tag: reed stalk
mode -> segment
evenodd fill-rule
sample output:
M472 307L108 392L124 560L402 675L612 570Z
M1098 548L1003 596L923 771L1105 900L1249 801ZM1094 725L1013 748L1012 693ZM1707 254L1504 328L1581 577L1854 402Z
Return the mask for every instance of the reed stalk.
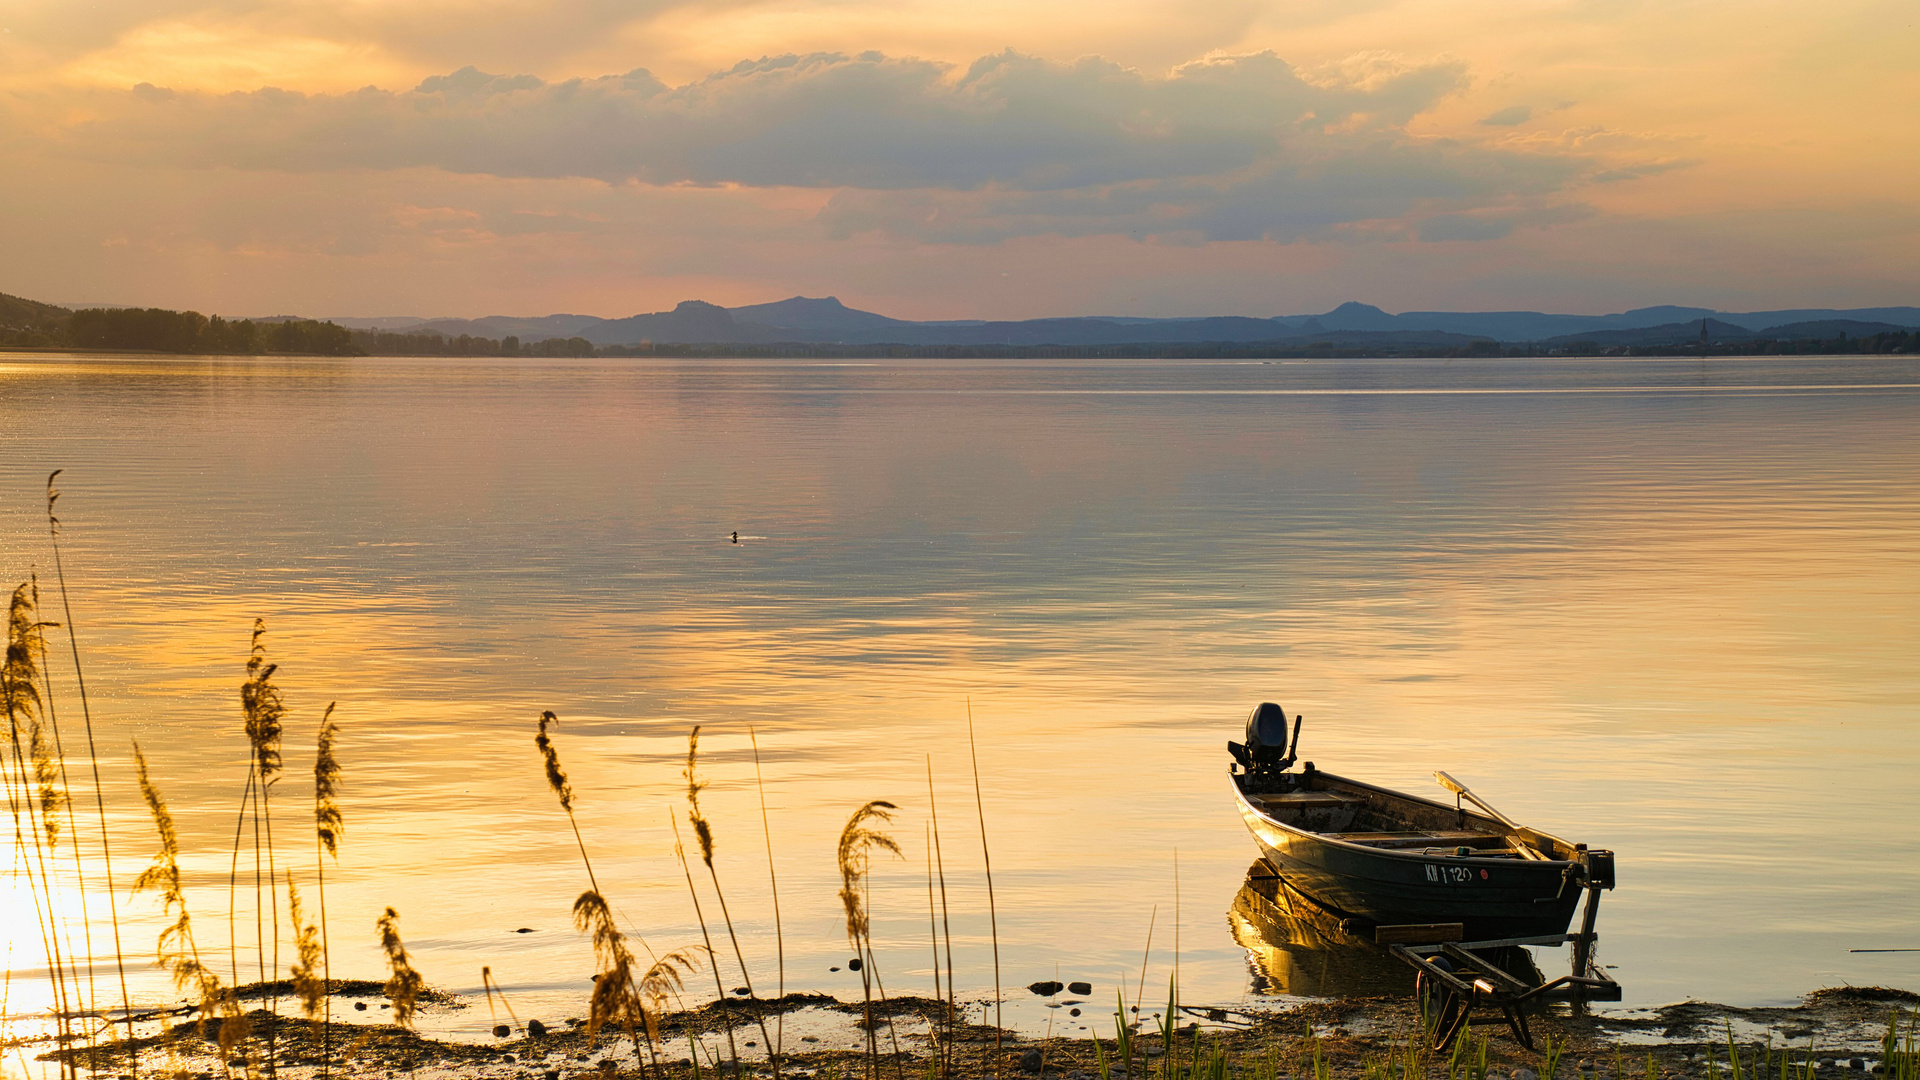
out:
M260 918L260 866L262 823L264 828L266 899L271 911L272 938L270 971L280 972L278 947L280 942L277 893L272 884L277 876L273 849L270 794L278 772L282 769L281 743L285 711L281 692L270 681L278 665L267 662L264 638L266 631L265 621L255 618L246 668L247 677L240 690L246 732L252 752L252 770L257 776L255 808L256 919ZM267 1072L276 1076L276 1045L277 1025L268 1025ZM277 979L269 982L268 1013L277 1017Z
M45 650L30 585L23 583L12 592L4 664L0 665L0 696L7 714L17 790L9 783L9 801L15 820L16 842L23 854L23 861L26 861L30 891L33 892L56 1010L56 1028L63 1046L72 1042L72 995L78 992L77 977L69 990L69 949L62 949L57 880L48 863L59 839L59 813L63 794L39 717L42 704L37 685L41 676L35 656ZM77 1077L78 1065L70 1057L62 1057L63 1070ZM32 860L24 860L27 836L32 838Z
M81 919L82 953L69 955L69 963L74 967L75 993L79 993L80 981L78 967L83 956L85 964L85 1012L97 1015L97 991L93 967L94 949L91 932L90 905L87 898L87 875L80 848L76 809L70 794L71 788L63 739L56 711L44 629L59 627L59 623L37 620L34 627L33 643L39 654L38 673L42 695L42 712L53 741L50 755L44 745L44 733L35 761L43 791L49 793L42 801L53 804L56 826L59 812L64 812L74 868L74 879ZM41 610L37 573L29 578L31 603L36 614ZM89 1069L99 1072L98 1045L88 1039Z
M230 981L235 986L241 985L238 970L239 947L236 928L238 863L246 827L255 794L256 771L250 755L249 767L241 801L236 818L236 827L232 845L229 881L228 934L230 969Z
M952 936L940 832L938 820L930 753L926 759L928 779L929 805L932 839L932 855L937 870L941 915L945 941L948 995L943 1017L948 1035L947 1053L943 1060L943 1078L951 1075L951 1037L958 1010L955 982L955 970L952 952Z
M718 957L713 949L710 932L700 904L681 837L678 831L677 818L669 811L669 820L675 839L674 852L681 865L700 927L706 952L710 958ZM737 1075L740 1070L739 1059L734 1034L731 1014L727 1007L727 996L717 960L713 965L717 996L717 1006L722 1014L729 1055L731 1070Z
M673 951L659 958L640 979L641 1010L656 1075L664 1076L659 1057L660 1026L670 999L677 998L684 988L683 975L693 973L698 967L698 954L690 948ZM686 1023L692 1063L697 1076L699 1049L694 1040L692 1021Z
M776 999L784 999L784 939L770 825L756 732L750 724L749 731L754 760L756 785L763 823L763 832L767 854L770 891L776 934L777 968L778 977ZM784 1049L784 1008L776 1014L775 1053L782 1053Z
M322 1078L328 1075L331 1063L330 992L331 988L330 957L324 876L325 859L330 856L337 862L337 844L344 831L344 819L337 802L340 768L334 747L338 734L338 724L332 719L336 703L328 703L317 734L314 772L316 855L316 889L318 897L322 974L322 992L320 1006L322 1029Z
M420 995L425 989L424 979L412 965L410 957L399 934L397 911L390 905L376 922L382 949L389 964L390 976L382 989L390 1003L394 1021L397 1026L411 1030Z
M294 936L298 959L291 970L291 983L300 1000L303 1012L317 1026L324 1023L323 1007L329 993L324 973L324 953L317 925L303 923L299 896L290 867L285 873L286 889L289 901L289 920Z
M544 711L539 720L535 743L542 756L546 778L568 818L591 886L576 900L572 913L577 929L591 933L598 967L594 991L590 1000L589 1035L596 1038L599 1028L609 1021L621 1023L634 1043L637 1063L644 1070L648 1055L641 1045L635 1024L645 1024L646 1010L644 992L633 974L634 959L626 944L626 935L619 930L611 907L599 889L574 809L574 792L559 759L551 732L559 723L553 711ZM483 978L490 974L483 968Z
M106 821L97 747L91 720L89 703L68 590L66 585L60 539L60 520L55 514L55 504L61 493L53 487L54 479L64 470L56 469L48 475L46 489L46 505L50 540L66 628L72 654L78 698L81 706L94 789L106 888L113 936L115 961L127 1030L126 1041L130 1072L137 1080L139 1067L138 1051L134 1044L134 1023L127 981L118 915L111 849Z
M165 801L151 779L144 755L135 741L133 748L139 787L152 815L161 844L150 865L134 880L133 892L154 891L161 897L163 917L175 916L174 922L161 931L155 944L158 964L168 970L176 988L196 995L202 1032L208 1019L217 1013L220 1021L217 1036L224 1070L230 1054L246 1036L248 1022L235 997L201 961L184 896L178 862L178 841L174 822Z
M574 793L559 760L549 730L558 726L558 717L551 711L544 711L539 720L535 743L543 757L547 781L567 816L583 861L592 891L599 892L592 865L587 853L573 808Z
M493 980L489 966L483 966L481 970L483 985L483 991L487 996L491 1019L495 1018L492 1009L493 998L497 994L502 1005L508 1013L515 1029L523 1027L512 1009L503 989Z
M606 901L597 891L588 890L580 895L572 908L576 929L591 933L598 971L590 999L587 1029L590 1042L596 1039L601 1028L610 1022L621 1024L634 1045L637 1062L644 1071L647 1057L638 1032L645 1025L643 1001L633 973L633 957Z
M769 1059L775 1080L780 1078L780 1062L765 1022L764 1010L759 1005L744 956L717 873L713 858L714 841L711 826L700 810L698 796L707 784L697 778L697 757L700 726L696 725L690 734L688 756L683 774L687 781L688 815L700 846L702 858L712 881L731 943L741 970L749 1000L754 1002L754 1013Z
M925 828L926 876L930 945L932 953L933 997L936 1002L944 1003L941 980L941 967L937 915L935 907L932 830L930 822ZM929 1069L929 1075L944 1075L943 1044L941 1040L941 1020L935 1017L930 1032L930 1048L933 1054L933 1061Z
M973 721L969 699L967 706L969 743L980 828L989 904L995 987L995 1051L1000 1051L1004 1026L1000 966L997 935L997 910L991 870L990 854L984 817L984 804L980 781Z
M890 823L895 804L881 800L873 800L863 805L851 815L840 836L837 849L837 864L843 883L839 894L843 904L848 941L862 962L860 969L863 991L863 1017L868 1049L868 1079L873 1080L877 1071L877 1045L872 1007L872 994L877 974L872 959L869 906L864 886L871 870L872 853L876 848L900 856L899 846L889 835L870 826L869 822Z
M1173 852L1174 921L1173 970L1172 978L1177 988L1180 972L1180 934L1181 928L1180 905L1179 866L1177 846Z

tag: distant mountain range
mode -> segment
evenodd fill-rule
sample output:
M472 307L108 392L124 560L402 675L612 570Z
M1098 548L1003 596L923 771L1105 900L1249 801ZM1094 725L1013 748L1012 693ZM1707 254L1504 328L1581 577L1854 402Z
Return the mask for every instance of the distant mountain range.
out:
M578 337L597 345L795 343L933 346L1014 346L1303 342L1390 346L1461 345L1476 340L1554 344L1579 342L1638 345L1698 340L1704 323L1709 340L1830 338L1920 327L1920 307L1796 309L1739 313L1663 305L1596 317L1523 311L1389 313L1370 305L1350 301L1322 314L1261 318L1230 316L1166 319L1119 317L1046 318L1014 321L909 321L849 308L836 299L795 297L777 302L728 308L696 300L682 302L672 310L613 319L563 313L535 318L492 316L478 319L332 318L332 322L355 329L500 338L513 335L525 342Z

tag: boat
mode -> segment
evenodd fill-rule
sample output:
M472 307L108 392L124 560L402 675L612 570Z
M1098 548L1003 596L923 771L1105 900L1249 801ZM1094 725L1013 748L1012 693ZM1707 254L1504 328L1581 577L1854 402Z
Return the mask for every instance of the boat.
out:
M1266 860L1290 887L1381 941L1532 939L1560 935L1576 943L1576 974L1585 974L1593 937L1592 918L1600 890L1614 887L1614 855L1514 823L1444 772L1435 775L1456 797L1451 805L1318 770L1310 760L1296 770L1302 718L1296 716L1289 734L1286 713L1275 703L1261 703L1248 717L1245 743L1230 742L1230 774L1240 812ZM1565 934L1584 893L1590 898L1581 934Z

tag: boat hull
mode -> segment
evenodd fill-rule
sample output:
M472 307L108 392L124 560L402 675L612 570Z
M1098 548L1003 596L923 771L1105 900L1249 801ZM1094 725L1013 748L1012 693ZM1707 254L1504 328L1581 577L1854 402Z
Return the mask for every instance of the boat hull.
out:
M1298 891L1340 913L1379 925L1461 923L1468 940L1565 934L1583 890L1568 877L1569 861L1465 857L1383 849L1345 842L1281 822L1252 804L1236 780L1236 796L1244 820L1268 862Z

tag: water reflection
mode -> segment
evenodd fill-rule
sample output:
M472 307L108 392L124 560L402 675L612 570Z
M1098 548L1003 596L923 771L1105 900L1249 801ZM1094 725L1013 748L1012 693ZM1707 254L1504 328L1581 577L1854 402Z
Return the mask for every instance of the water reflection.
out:
M1229 921L1234 940L1246 950L1253 994L1316 997L1372 996L1410 994L1414 987L1414 971L1368 937L1342 929L1341 921L1289 887L1269 863L1262 859L1254 861L1230 908Z
M1918 820L1920 595L1920 458L1912 357L1536 363L1423 361L1320 365L894 363L864 367L700 362L124 361L95 357L0 364L0 532L12 584L47 566L41 484L56 465L75 607L116 855L139 867L155 842L129 759L137 737L177 816L190 901L210 952L227 950L229 848L249 758L235 699L253 618L266 616L288 706L289 773L305 768L320 710L337 700L348 834L328 887L335 975L381 975L374 920L393 905L430 980L471 992L483 964L531 1011L572 1016L595 968L566 914L586 881L532 744L534 718L554 709L601 887L647 940L671 947L699 939L665 816L683 805L687 729L700 722L719 862L750 963L781 954L769 904L734 890L767 874L757 780L763 770L784 912L787 988L851 994L834 846L850 810L874 797L899 803L906 856L874 879L874 923L891 974L927 988L925 864L929 756L940 804L961 991L993 992L996 943L1008 986L1076 974L1159 985L1177 852L1182 886L1225 901L1256 851L1232 805L1221 746L1252 702L1281 696L1311 721L1307 758L1410 791L1449 767L1519 818L1621 851L1622 887L1602 919L1603 946L1636 1002L1785 1000L1823 983L1912 985L1914 953L1851 954L1920 935L1920 836L1854 828L1863 803L1885 820ZM1245 952L1208 914L1210 934L1181 937L1182 996L1216 1002L1245 992ZM146 896L120 907L129 951L145 954L166 920ZM146 962L129 974L135 1000L172 1001L171 985ZM1284 935L1288 985L1329 963ZM8 955L17 976L42 949L23 918ZM990 827L998 916L985 889L981 827ZM976 719L983 814L975 808L968 706ZM231 947L255 957L246 894ZM1113 835L1142 857L1113 860ZM1781 791L1807 794L1783 817Z

